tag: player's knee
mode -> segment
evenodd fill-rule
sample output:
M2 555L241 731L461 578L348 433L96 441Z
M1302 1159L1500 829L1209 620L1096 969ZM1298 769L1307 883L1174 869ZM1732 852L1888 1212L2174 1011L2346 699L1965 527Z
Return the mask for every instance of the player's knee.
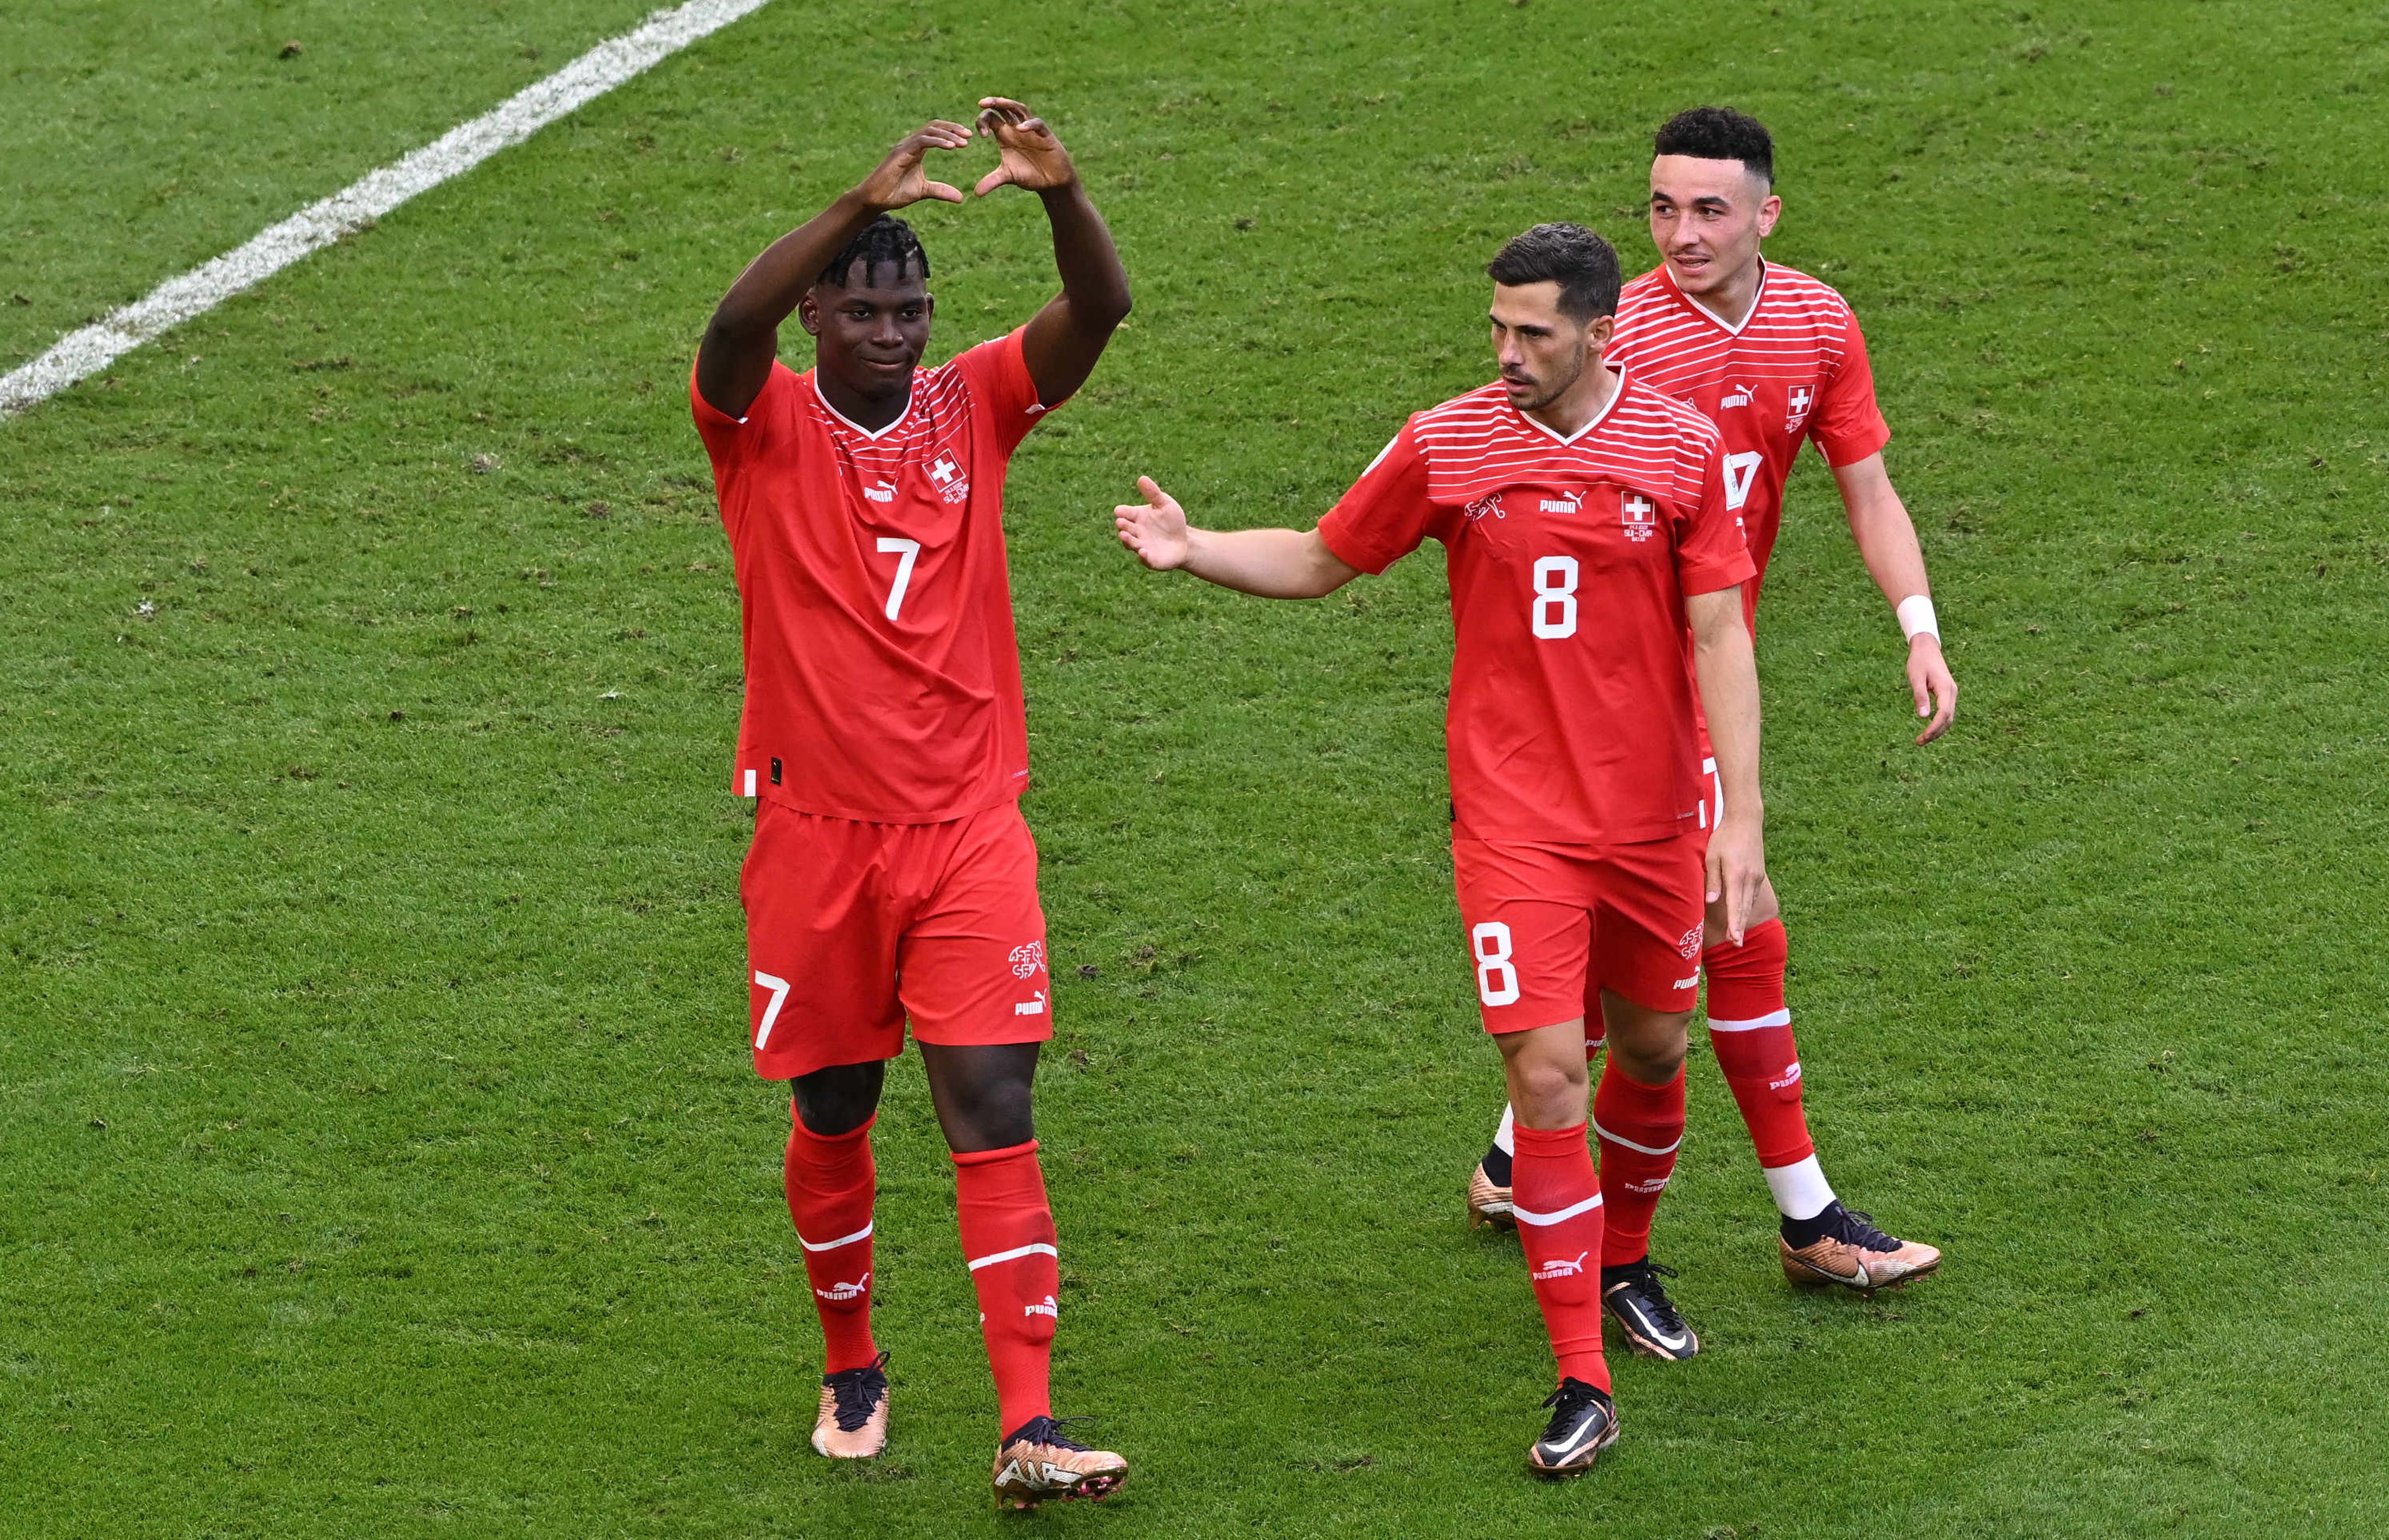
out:
M1009 1148L1033 1139L1033 1101L1031 1082L1026 1077L1004 1076L982 1081L966 1088L957 1099L958 1120L975 1148L985 1149Z
M875 1112L884 1082L885 1064L874 1062L829 1067L791 1080L790 1088L796 1115L808 1131L826 1138L847 1134L863 1125Z
M1583 1060L1552 1059L1513 1063L1510 1076L1512 1098L1515 1110L1532 1127L1546 1128L1564 1127L1583 1118L1590 1080Z

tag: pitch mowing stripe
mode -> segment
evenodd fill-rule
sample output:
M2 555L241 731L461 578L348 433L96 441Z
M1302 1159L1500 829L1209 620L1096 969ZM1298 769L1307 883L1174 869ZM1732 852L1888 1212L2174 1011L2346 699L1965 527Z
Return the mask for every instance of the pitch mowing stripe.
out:
M240 247L160 284L145 298L61 339L38 358L0 378L0 418L11 417L101 370L126 353L199 314L495 154L642 72L687 45L760 8L769 0L690 0L675 8L657 12L634 31L605 42L491 110L263 231Z

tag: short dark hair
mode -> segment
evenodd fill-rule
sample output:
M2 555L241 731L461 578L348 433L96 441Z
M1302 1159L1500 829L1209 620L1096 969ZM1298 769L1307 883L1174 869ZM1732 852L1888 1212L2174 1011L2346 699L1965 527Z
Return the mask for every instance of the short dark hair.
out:
M1560 284L1559 310L1580 323L1616 313L1621 279L1617 253L1604 238L1589 228L1571 223L1548 223L1532 227L1507 241L1486 269L1498 285L1517 286L1549 281Z
M1654 135L1654 156L1679 155L1700 159L1737 160L1772 187L1773 178L1772 137L1758 120L1728 107L1700 106L1680 112L1663 124Z
M873 273L882 264L894 265L898 282L903 277L906 265L912 264L925 284L930 276L928 259L913 230L906 222L883 212L844 247L818 276L819 283L845 289L848 285L850 270L857 262L864 263L864 283L868 286Z

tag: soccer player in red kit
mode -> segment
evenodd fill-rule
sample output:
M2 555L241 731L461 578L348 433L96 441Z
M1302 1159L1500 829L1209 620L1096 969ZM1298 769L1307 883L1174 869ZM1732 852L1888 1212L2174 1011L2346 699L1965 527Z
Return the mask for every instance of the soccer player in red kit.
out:
M1878 408L1863 337L1844 298L1816 278L1763 260L1759 247L1782 211L1772 188L1772 140L1759 122L1730 109L1694 108L1659 129L1651 175L1650 225L1663 264L1624 286L1611 353L1645 382L1701 410L1724 434L1727 502L1743 524L1758 575L1745 588L1748 621L1755 629L1758 592L1781 523L1784 481L1805 442L1814 442L1836 476L1857 547L1908 636L1908 678L1926 744L1950 725L1957 689L1942 654L1919 542L1881 457L1890 432ZM1712 924L1704 955L1711 1046L1744 1117L1782 1218L1778 1256L1794 1283L1868 1291L1935 1270L1938 1250L1891 1237L1840 1203L1822 1173L1802 1108L1803 1071L1785 999L1786 939L1772 885L1761 896L1749 934L1731 943ZM1593 1109L1608 1207L1603 1301L1638 1351L1672 1360L1692 1356L1699 1345L1659 1284L1647 1256L1651 1214L1670 1176L1685 1123L1681 1074L1655 1091L1610 1063ZM1509 1114L1469 1186L1472 1219L1505 1222L1511 1201L1512 1120Z
M1757 686L1741 586L1754 571L1727 502L1718 430L1696 412L1603 361L1620 284L1616 254L1599 236L1576 225L1541 225L1509 241L1489 265L1498 381L1413 416L1315 530L1199 531L1149 478L1139 484L1148 503L1116 510L1121 540L1146 563L1264 597L1315 597L1389 565L1430 537L1446 545L1456 643L1447 723L1456 885L1486 1027L1500 1047L1515 1109L1514 1214L1558 1367L1549 1425L1528 1451L1529 1469L1545 1477L1580 1474L1617 1435L1597 1294L1603 1196L1588 1145L1587 1019L1603 1020L1613 1058L1637 1067L1680 1062L1697 982L1705 900L1721 902L1734 940L1765 882L1759 794ZM1695 718L1695 674L1727 798L1723 819L1708 817Z
M1024 699L1008 589L1001 501L1008 457L1032 427L1084 382L1131 303L1127 280L1108 234L1056 137L1016 101L989 97L976 122L1001 155L976 192L1010 185L1038 193L1051 223L1063 291L1022 327L933 368L919 367L934 314L926 254L893 209L965 195L926 176L925 157L966 147L974 131L941 120L903 139L860 184L758 256L725 294L708 328L692 374L692 409L711 461L742 598L746 692L735 785L759 803L740 890L748 918L751 1038L757 1072L792 1084L785 1187L826 1344L813 1447L835 1458L875 1456L886 1442L889 1387L871 1328L875 1171L868 1137L888 1059L901 1053L908 1020L956 1169L959 1224L1002 1410L993 1484L1000 1504L1105 1495L1125 1479L1126 1462L1060 1434L1047 1401L1050 1346L1058 1321L1056 1238L1033 1139L1030 1087L1052 1009L1034 844L1016 803L1028 776ZM816 342L814 369L799 375L776 360L778 326L793 312Z

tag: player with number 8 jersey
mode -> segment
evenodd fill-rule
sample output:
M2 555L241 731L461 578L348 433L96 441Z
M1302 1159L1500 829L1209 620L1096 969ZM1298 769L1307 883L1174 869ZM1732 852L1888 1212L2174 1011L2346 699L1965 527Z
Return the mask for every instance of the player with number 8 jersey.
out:
M1008 587L1002 500L1008 458L1033 426L1084 382L1129 306L1128 284L1109 237L1053 131L1016 101L985 97L976 126L1001 155L976 192L1016 186L1043 199L1064 287L1026 326L936 367L919 367L934 309L926 252L891 209L965 195L926 176L926 157L968 147L973 129L939 120L905 138L862 183L755 259L717 308L691 375L692 410L710 458L742 598L746 690L733 789L757 800L756 831L740 879L747 919L751 1048L758 1073L791 1085L785 1185L826 1357L811 1446L831 1458L868 1458L886 1447L890 1385L871 1326L875 1171L869 1140L888 1061L913 1033L956 1172L958 1220L1000 1405L992 1489L1002 1506L1108 1495L1125 1479L1125 1461L1062 1434L1048 1405L1048 1359L1058 1319L1058 1251L1029 1115L1035 1064L1053 1017L1034 844L1016 803L1028 777L1025 707ZM793 312L816 340L815 367L799 375L776 359L777 327Z
M1148 502L1115 510L1121 539L1144 563L1265 597L1314 597L1387 567L1431 538L1444 545L1455 638L1447 725L1455 878L1485 1027L1500 1046L1517 1116L1514 1212L1558 1370L1550 1421L1527 1456L1530 1471L1547 1478L1581 1474L1616 1438L1618 1425L1603 1349L1598 1280L1605 1198L1588 1139L1587 1018L1604 1021L1613 1054L1660 1088L1680 1083L1706 903L1718 900L1735 931L1765 882L1758 783L1758 690L1740 587L1755 571L1725 498L1718 430L1701 415L1604 361L1620 288L1615 250L1581 225L1541 225L1512 239L1488 265L1499 380L1411 417L1315 530L1201 531L1149 478L1139 483ZM1694 682L1707 712L1731 815L1707 820L1696 736Z

